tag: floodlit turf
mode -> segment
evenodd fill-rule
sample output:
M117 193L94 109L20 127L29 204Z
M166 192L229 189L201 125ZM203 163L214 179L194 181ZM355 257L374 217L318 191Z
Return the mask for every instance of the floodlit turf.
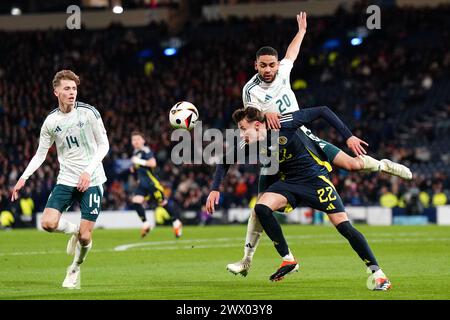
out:
M366 289L366 275L364 266L347 242L331 226L309 226L287 225L283 226L290 247L300 262L300 272L287 277L281 282L273 283L268 280L281 261L268 238L264 236L256 253L249 275L245 278L228 273L225 268L227 263L234 262L241 258L246 227L242 225L225 226L185 227L183 238L176 241L169 227L157 227L143 241L139 237L139 230L95 230L93 248L82 267L81 290L68 290L61 287L66 268L72 259L64 253L68 236L31 230L0 231L0 299L178 299L250 300L283 299L450 299L450 227L436 226L408 226L374 227L360 225L356 226L367 238L384 271L392 280L393 288L390 292L373 292ZM115 251L119 245L122 251Z

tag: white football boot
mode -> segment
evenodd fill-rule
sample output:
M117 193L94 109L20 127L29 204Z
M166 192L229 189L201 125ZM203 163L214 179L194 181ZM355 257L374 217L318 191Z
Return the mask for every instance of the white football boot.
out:
M387 159L383 159L379 161L383 163L383 166L381 167L381 171L389 174L394 175L407 180L411 180L412 178L412 173L409 168L403 165L399 164Z
M80 268L81 267L72 265L67 268L67 271L66 276L62 285L62 287L69 289L80 289L81 287L81 273Z
M246 277L249 271L251 264L251 259L245 258L235 263L228 264L226 267L227 270L232 273L236 275L239 274L244 277Z
M173 231L176 238L180 238L182 235L182 231L183 225L181 221L177 219L173 223Z
M371 274L370 275L367 280L367 287L369 290L380 291L386 291L392 289L392 285L387 276L383 273L384 272L380 269L375 272L373 274L369 267L366 272Z

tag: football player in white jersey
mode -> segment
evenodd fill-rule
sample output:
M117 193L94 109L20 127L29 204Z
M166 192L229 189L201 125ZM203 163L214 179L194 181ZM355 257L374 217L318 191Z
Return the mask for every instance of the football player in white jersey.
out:
M299 109L298 102L290 84L290 73L297 58L307 28L306 13L301 11L297 16L298 31L288 47L284 58L278 62L278 53L274 48L266 46L259 49L256 54L255 68L257 72L247 83L243 89L242 95L244 107L254 107L264 112L267 120L268 127L272 129L280 129L280 122L289 120L289 114ZM352 135L346 142L347 146L355 153L356 157L352 157L332 144L313 135L308 128L303 125L300 129L320 146L327 158L325 160L332 163L336 166L351 171L380 171L406 179L412 179L412 172L406 167L387 159L377 160L367 155L363 145L369 145L364 141ZM243 259L235 263L227 264L227 270L234 274L239 274L246 276L250 267L253 256L263 230L253 210L249 217ZM260 198L265 188L264 175L260 175L258 193Z
M85 259L92 246L92 234L94 226L101 209L101 202L103 194L103 183L107 181L103 167L102 162L109 149L109 144L105 128L99 113L94 107L76 100L77 94L77 88L80 83L79 77L73 72L69 70L62 70L55 74L53 81L54 93L58 100L58 108L54 109L46 118L41 128L39 144L37 151L13 189L11 201L15 201L19 196L19 192L24 186L27 180L43 163L50 147L55 143L60 167L57 182L48 199L41 221L42 228L49 232L65 233L71 235L67 247L67 253L74 256L73 262L67 269L66 276L62 286L69 289L80 289L80 266ZM68 210L74 201L78 201L81 209L81 218L79 226L61 217L62 213Z

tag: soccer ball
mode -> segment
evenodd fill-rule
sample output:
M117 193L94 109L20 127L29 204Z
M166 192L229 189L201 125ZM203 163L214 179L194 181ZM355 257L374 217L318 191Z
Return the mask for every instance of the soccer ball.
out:
M191 103L186 101L182 101L176 103L171 109L169 115L169 119L170 123L173 128L181 128L185 129L190 130L195 127L198 119L199 115L197 108Z

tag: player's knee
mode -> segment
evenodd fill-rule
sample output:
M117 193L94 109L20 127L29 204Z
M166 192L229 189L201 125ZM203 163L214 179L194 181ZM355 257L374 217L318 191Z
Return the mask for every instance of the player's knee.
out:
M89 232L80 232L79 237L79 241L82 246L88 246L91 241L91 233Z
M346 168L345 169L349 171L358 171L362 169L363 169L363 165L361 161L357 158L355 157L345 163Z
M142 204L144 200L145 199L141 196L133 196L132 199L132 203L135 204Z
M47 219L43 219L41 222L41 226L44 230L48 232L52 232L56 229L58 225L58 221L51 220Z
M256 215L259 219L266 217L272 214L273 210L267 206L263 204L256 204L254 211L255 211Z

